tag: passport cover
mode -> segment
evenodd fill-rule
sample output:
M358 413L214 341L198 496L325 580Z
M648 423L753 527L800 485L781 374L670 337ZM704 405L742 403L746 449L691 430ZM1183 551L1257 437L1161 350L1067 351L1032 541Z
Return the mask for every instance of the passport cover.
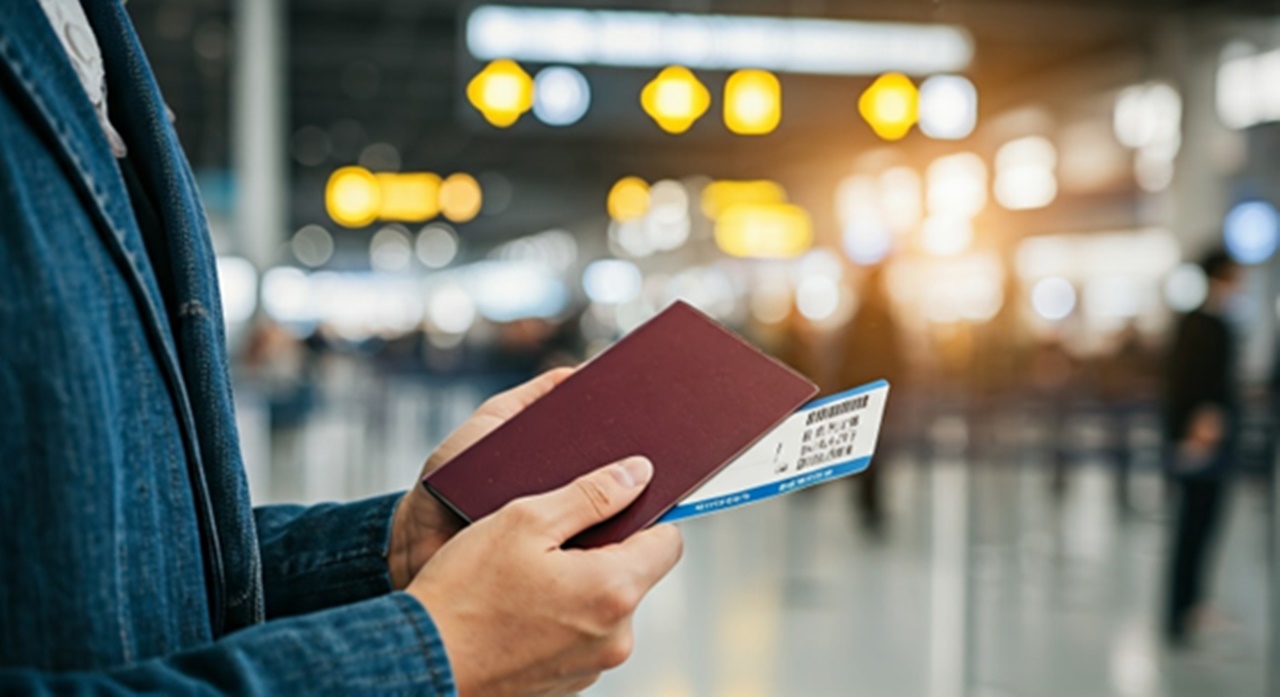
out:
M469 522L486 516L513 499L556 489L595 469L631 455L646 455L654 465L654 478L637 500L616 516L577 535L567 546L596 547L621 541L651 524L818 392L811 382L760 351L686 303L676 302L581 367L556 388L424 479L428 490Z

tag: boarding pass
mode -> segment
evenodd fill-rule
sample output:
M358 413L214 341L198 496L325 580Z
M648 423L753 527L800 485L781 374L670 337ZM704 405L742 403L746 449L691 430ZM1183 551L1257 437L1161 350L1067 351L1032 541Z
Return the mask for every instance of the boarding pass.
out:
M876 446L889 391L889 383L881 380L837 394L814 400L799 409L660 518L658 522L673 522L765 500L830 480L861 472L869 466Z

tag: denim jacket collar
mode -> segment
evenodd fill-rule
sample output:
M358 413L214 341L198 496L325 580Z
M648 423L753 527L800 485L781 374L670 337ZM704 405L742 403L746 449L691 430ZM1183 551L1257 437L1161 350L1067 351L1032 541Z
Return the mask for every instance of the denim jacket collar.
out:
M96 222L97 231L134 291L138 307L182 421L194 495L199 513L215 635L262 619L260 568L252 520L247 514L248 493L241 466L225 363L225 343L212 250L194 181L182 153L144 55L121 4L116 0L93 1L83 5L99 39L106 65L109 97L140 179L155 203L169 242L168 259L149 260L133 212L129 194L107 140L55 33L35 0L0 1L0 80L9 77L39 122ZM166 317L165 305L150 267L165 263L174 275L174 315Z
M136 279L143 293L147 312L160 319L159 291L142 269L145 251L138 236L128 234L134 224L128 196L109 144L97 121L97 117L58 39L37 2L4 2L3 14L12 15L0 23L0 59L43 123L78 188L98 221L103 240ZM19 27L35 29L20 41L9 33ZM172 355L174 351L171 338L166 335L163 339L166 351ZM88 3L85 8L91 11L95 3Z

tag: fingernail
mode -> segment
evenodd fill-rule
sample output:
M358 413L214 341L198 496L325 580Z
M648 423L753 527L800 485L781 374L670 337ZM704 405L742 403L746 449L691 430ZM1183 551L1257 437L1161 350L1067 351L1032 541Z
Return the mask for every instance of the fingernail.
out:
M613 475L623 487L630 488L646 484L651 479L653 472L652 463L646 458L638 456L625 459L612 468Z

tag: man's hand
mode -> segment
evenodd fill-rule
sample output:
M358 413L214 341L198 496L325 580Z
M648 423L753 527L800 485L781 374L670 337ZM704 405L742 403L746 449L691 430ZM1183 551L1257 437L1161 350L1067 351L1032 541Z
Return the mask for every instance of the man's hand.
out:
M1221 408L1213 405L1205 405L1196 409L1189 422L1182 447L1188 454L1203 460L1208 460L1218 448L1224 437L1226 430L1226 418Z
M398 506L394 516L388 560L393 586L397 589L403 589L437 550L463 527L463 521L428 493L419 483L422 478L441 466L546 394L572 374L571 368L559 368L544 373L530 381L488 399L431 454L418 479L412 485Z
M652 464L635 456L593 472L556 491L516 500L459 533L427 563L406 590L428 609L442 637L461 697L497 697L566 695L587 688L603 671L624 663L632 648L631 617L641 599L678 561L683 547L675 526L660 525L638 533L623 542L593 550L560 549L563 544L579 532L620 512L638 496L652 476Z

